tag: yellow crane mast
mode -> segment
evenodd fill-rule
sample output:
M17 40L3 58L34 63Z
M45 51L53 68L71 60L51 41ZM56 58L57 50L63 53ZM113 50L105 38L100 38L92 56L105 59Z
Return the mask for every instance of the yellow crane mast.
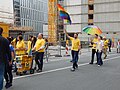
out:
M49 9L48 10L48 40L50 43L54 43L57 42L57 17L58 19L57 12L57 6L58 0L49 0L48 5Z

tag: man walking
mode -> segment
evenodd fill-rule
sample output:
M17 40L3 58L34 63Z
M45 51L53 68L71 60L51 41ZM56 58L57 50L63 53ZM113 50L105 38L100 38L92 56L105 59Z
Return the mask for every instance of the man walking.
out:
M80 38L79 40L78 38L78 34L74 34L74 38L69 36L67 33L66 29L65 32L68 38L71 40L72 44L72 49L71 47L72 52L71 50L72 56L72 60L73 66L71 70L72 71L76 71L74 70L78 68L78 63L77 65L78 61L78 55L79 51L81 48Z
M96 47L98 40L98 35L96 33L95 36L91 43L92 45L92 58L90 63L88 64L93 64L94 60L95 52L97 57Z
M37 72L42 72L43 64L43 60L45 49L45 40L43 38L43 34L39 33L38 36L38 38L34 47L32 50L32 51L36 51L35 60L38 66L38 68Z
M8 40L3 37L2 36L3 29L0 27L0 90L2 90L3 86L3 79L4 75L5 65L9 63L8 61L11 60L11 54L9 46L9 44Z
M104 41L104 45L103 52L105 56L104 57L105 60L107 56L108 42L108 41L104 35L103 39Z

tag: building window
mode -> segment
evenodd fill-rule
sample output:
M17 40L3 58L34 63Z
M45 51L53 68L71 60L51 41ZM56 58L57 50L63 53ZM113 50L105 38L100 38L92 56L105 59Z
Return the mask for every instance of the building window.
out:
M94 5L89 5L89 10L94 10Z
M89 19L93 19L93 14L89 14L88 17Z
M95 25L92 23L88 23L88 25Z

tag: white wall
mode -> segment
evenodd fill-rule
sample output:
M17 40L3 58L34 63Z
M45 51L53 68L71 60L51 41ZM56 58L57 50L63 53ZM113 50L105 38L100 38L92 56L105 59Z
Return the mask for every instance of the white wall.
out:
M72 24L70 25L66 25L65 28L69 33L81 32L81 0L65 0L64 4L65 6L65 8L70 15L72 22Z
M0 17L13 18L13 0L0 0ZM13 19L8 19L0 18L0 22L13 23ZM4 12L9 12L7 13L2 13ZM8 15L8 13L9 13L9 14Z
M68 5L80 5L81 4L81 0L64 0L67 6Z
M81 26L82 25L78 24L73 25L75 24L71 25L67 25L66 27L66 30L70 33L81 32Z

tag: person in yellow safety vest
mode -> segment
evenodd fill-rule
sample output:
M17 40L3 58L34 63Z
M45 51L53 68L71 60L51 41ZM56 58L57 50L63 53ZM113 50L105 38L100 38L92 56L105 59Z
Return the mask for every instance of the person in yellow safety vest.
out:
M27 53L28 55L32 55L32 39L33 35L32 37L30 34L29 39L27 43Z
M26 50L24 41L22 36L20 36L22 35L18 36L18 41L16 47L15 51L16 49L16 55L22 55L26 54Z
M38 68L37 72L42 72L43 66L43 60L45 49L45 40L43 38L43 34L39 33L38 36L38 38L34 47L32 50L33 51L35 51L36 52L35 59L37 66L38 64Z
M97 57L97 55L96 48L98 40L98 36L99 35L95 34L94 38L91 42L92 46L92 55L91 62L88 64L93 64L94 60L94 59L95 53ZM97 61L98 61L98 60L97 59Z
M108 43L110 42L105 38L107 37L103 37L104 43L103 52L105 56L104 55L104 59L106 59L107 55Z

